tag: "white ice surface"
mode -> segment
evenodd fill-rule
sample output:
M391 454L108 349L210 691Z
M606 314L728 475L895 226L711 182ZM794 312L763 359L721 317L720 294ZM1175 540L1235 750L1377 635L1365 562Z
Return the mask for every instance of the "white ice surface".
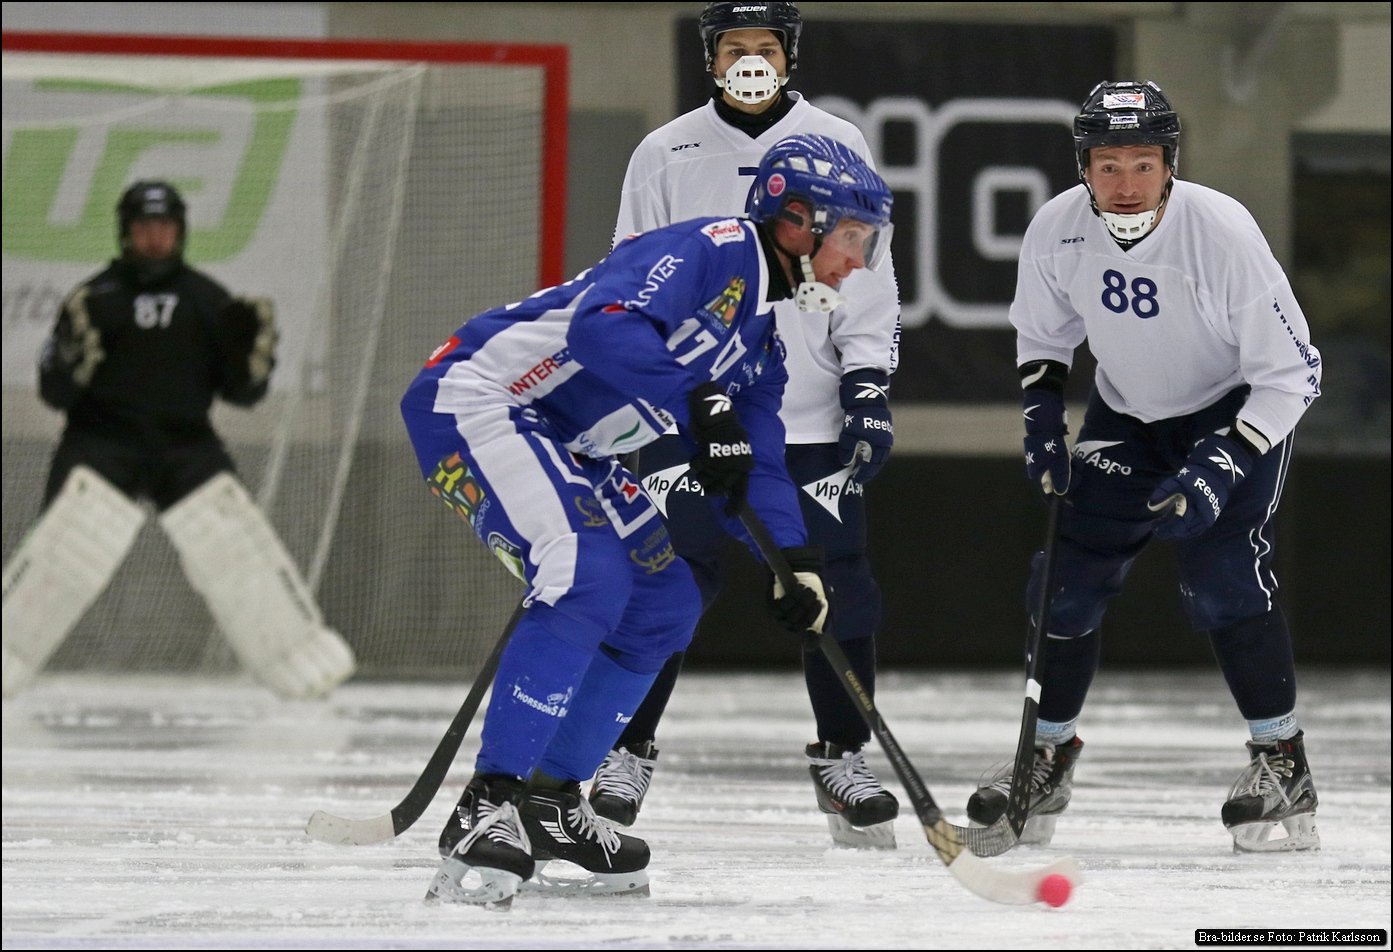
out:
M1148 674L1100 672L1079 730L1085 742L1072 803L1050 848L1019 848L991 863L1022 869L1068 853L1078 859L1087 879L1064 908L995 906L966 892L941 866L906 803L897 825L897 852L834 850L814 803L802 753L812 725L800 674L685 674L660 732L660 766L637 827L653 848L651 899L519 897L509 913L421 902L437 862L435 839L466 779L477 742L477 722L445 787L420 822L389 845L336 848L308 841L302 827L314 809L363 818L386 813L408 791L467 691L467 685L351 683L326 702L282 703L248 681L52 676L3 708L3 942L5 948L569 949L580 948L1069 949L1194 948L1196 928L1385 929L1390 925L1390 679L1387 671L1306 671L1301 678L1301 710L1320 799L1320 853L1235 856L1217 814L1245 760L1244 727L1216 670ZM1022 679L1000 673L882 675L878 702L890 727L951 819L961 822L963 805L979 777L1011 755L1019 720ZM901 792L878 749L871 761L891 789Z

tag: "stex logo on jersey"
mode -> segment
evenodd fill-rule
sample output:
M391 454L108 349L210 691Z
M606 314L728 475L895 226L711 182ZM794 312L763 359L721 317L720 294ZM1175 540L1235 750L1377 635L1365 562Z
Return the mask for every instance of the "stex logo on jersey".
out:
M719 332L723 333L727 331L734 321L748 284L743 277L734 276L721 293L698 311L698 315Z
M470 469L464 464L460 453L455 453L438 463L428 482L429 488L447 507L473 526L482 515L482 510L486 509L487 495Z
M1103 456L1101 451L1110 447L1122 445L1122 441L1081 441L1074 446L1072 455L1083 463L1099 469L1108 475L1120 474L1126 476L1132 474L1132 466L1120 463Z

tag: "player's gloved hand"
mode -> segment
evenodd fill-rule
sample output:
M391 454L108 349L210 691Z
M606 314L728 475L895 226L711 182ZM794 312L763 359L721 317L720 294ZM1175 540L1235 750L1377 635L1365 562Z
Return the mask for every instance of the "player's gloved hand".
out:
M753 449L746 431L740 422L729 397L720 385L712 381L697 386L688 395L691 434L697 445L697 451L690 461L690 466L706 493L727 496L725 514L733 516L742 509L747 493L749 476L754 467Z
M1161 538L1188 539L1202 534L1215 524L1232 491L1251 471L1253 456L1249 451L1227 435L1216 433L1205 437L1195 444L1184 465L1177 474L1163 481L1149 499L1148 507L1151 511L1164 513L1156 528L1156 535Z
M821 634L828 615L828 601L822 575L824 568L824 553L819 545L783 549L782 553L793 572L798 585L794 591L788 593L776 576L773 581L769 601L770 613L788 631L800 635L810 631Z
M66 307L58 320L52 339L52 360L62 367L78 387L85 388L89 385L97 368L105 358L101 332L92 324L85 303L77 302L74 306Z
M839 459L843 465L853 464L861 453L860 465L855 477L860 484L868 483L882 468L889 456L894 439L893 423L888 403L889 375L882 371L868 368L848 372L842 376L840 386L840 401L844 411L843 427L838 442Z
M1023 410L1026 434L1024 441L1024 450L1027 479L1040 485L1045 494L1065 495L1069 490L1071 475L1070 451L1064 437L1068 433L1067 416L1061 392L1040 388L1029 388L1023 391Z
M219 329L228 354L246 357L248 381L254 385L267 380L275 364L275 350L278 340L274 304L268 298L234 297L225 304L219 315Z

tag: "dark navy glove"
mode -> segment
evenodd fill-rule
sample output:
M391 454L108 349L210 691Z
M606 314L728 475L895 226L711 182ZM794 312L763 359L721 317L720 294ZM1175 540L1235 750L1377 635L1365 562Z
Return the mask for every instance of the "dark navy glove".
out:
M698 448L689 466L707 494L727 496L725 513L732 516L741 510L747 494L749 476L754 467L753 449L748 435L723 388L715 382L707 382L696 387L688 395L691 434Z
M1225 434L1216 433L1205 437L1195 444L1184 465L1177 474L1163 481L1149 499L1148 508L1155 512L1165 513L1155 529L1159 538L1186 539L1201 535L1215 524L1233 490L1252 469L1253 453Z
M843 374L840 385L840 401L844 410L844 421L838 444L840 463L849 465L860 459L860 465L855 477L860 484L868 483L879 471L888 459L894 439L893 423L888 404L889 375L874 369L860 369Z
M1071 475L1070 451L1065 439L1068 429L1066 412L1061 392L1039 388L1030 388L1023 391L1023 410L1026 433L1024 447L1027 478L1033 483L1038 484L1045 494L1065 495L1069 490Z
M820 546L807 546L780 550L794 573L798 586L794 592L787 592L776 576L773 581L769 599L770 611L781 626L792 633L800 635L809 632L822 633L828 614L828 600L822 576L824 571L824 553Z

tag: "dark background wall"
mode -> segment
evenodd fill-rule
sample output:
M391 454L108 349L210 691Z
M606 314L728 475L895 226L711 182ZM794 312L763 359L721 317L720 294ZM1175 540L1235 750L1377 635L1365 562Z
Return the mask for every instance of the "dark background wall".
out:
M894 459L867 489L873 562L885 597L887 615L879 641L882 665L892 667L986 666L1021 663L1026 630L1025 589L1030 555L1042 545L1045 512L1012 458L902 456ZM1303 456L1297 451L1277 521L1279 600L1287 613L1300 663L1390 663L1389 533L1389 460ZM1213 664L1207 640L1191 631L1180 609L1173 549L1157 542L1142 554L1103 623L1105 664ZM767 622L763 608L764 572L734 543L727 550L727 588L702 623L688 657L689 666L789 666L797 663L795 642Z

